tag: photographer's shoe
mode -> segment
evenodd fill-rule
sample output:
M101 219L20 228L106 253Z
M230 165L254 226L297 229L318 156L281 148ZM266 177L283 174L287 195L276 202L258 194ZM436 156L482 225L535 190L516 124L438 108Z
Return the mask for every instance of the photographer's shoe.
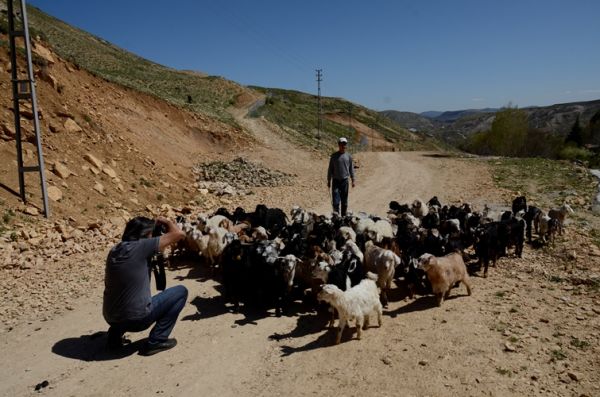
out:
M160 352L171 349L177 345L177 341L174 337L161 342L155 343L147 342L141 350L140 348L139 354L143 356L148 356L153 355Z
M119 337L120 338L109 337L107 341L107 345L108 349L113 350L117 350L129 345L132 343L131 340L128 339L123 336Z

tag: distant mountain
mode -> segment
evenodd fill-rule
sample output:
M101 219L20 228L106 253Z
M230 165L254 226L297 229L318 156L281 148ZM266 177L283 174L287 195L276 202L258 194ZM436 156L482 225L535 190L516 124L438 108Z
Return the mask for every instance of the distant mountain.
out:
M429 118L434 119L442 114L444 112L438 111L425 111L418 114L421 115L421 116Z
M495 113L503 109L491 108L439 112L425 112L421 114L388 110L380 113L408 129L413 128L417 130L439 138L451 144L459 144L471 135L478 132L490 130L495 117ZM542 131L564 136L568 134L578 115L582 127L587 126L591 118L600 113L600 100L593 101L566 103L540 107L534 106L522 108L527 114L530 127L538 129ZM424 114L432 115L436 113L441 113L433 118L425 117Z
M433 133L439 128L438 123L433 119L428 118L416 113L390 110L380 112L382 115L394 121L403 127L410 130L421 132Z
M485 108L483 109L471 109L452 111L446 111L435 117L435 120L445 122L452 122L456 121L461 118L470 116L470 115L482 113L495 113L500 109L492 108Z

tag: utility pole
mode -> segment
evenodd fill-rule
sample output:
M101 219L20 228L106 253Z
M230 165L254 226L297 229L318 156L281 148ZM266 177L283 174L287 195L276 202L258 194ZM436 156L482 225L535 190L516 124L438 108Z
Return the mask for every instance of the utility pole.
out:
M322 80L322 69L316 69L316 73L318 89L317 102L318 115L317 122L317 139L321 139L322 123L322 114L321 91L321 86L320 84Z
M31 43L28 24L27 11L25 0L7 0L7 10L11 66L11 77L13 96L13 107L15 126L17 153L17 164L19 180L19 188L21 200L26 204L27 198L25 187L25 172L35 172L39 173L44 210L44 214L47 219L50 215L44 170L44 161L41 142L41 132L34 77L34 71L32 63ZM33 116L33 129L37 153L37 164L28 166L24 165L22 144L23 136L21 121L23 114L21 108L21 101L29 102ZM24 57L26 61L26 73L20 73L17 52L17 38L21 38L24 46ZM14 6L14 2L18 2L18 16Z

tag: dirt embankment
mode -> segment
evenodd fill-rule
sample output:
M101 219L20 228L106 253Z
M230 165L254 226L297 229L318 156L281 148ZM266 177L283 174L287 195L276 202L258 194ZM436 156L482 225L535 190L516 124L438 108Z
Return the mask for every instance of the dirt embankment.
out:
M102 80L62 60L47 49L49 66L35 68L37 72L37 89L41 118L42 139L48 184L54 191L51 207L56 218L73 218L79 224L111 215L128 217L130 213L146 212L147 204L183 205L196 196L190 169L192 165L205 158L233 151L239 146L246 146L252 137L239 129L202 115L185 111L155 98ZM11 95L1 95L0 103L0 181L5 188L0 190L1 206L24 210L10 190L18 191L14 126ZM0 47L0 91L11 93L9 57L5 49ZM27 192L32 194L30 204L42 209L38 174L26 174ZM36 161L34 144L25 143L25 165L33 165ZM23 118L23 126L26 138L32 142L33 130L31 119Z

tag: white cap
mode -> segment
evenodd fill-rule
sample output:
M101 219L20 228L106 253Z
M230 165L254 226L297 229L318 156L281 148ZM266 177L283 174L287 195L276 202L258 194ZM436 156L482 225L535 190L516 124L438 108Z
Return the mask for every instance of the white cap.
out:
M340 137L338 140L338 144L347 144L348 142L346 138L344 137Z

